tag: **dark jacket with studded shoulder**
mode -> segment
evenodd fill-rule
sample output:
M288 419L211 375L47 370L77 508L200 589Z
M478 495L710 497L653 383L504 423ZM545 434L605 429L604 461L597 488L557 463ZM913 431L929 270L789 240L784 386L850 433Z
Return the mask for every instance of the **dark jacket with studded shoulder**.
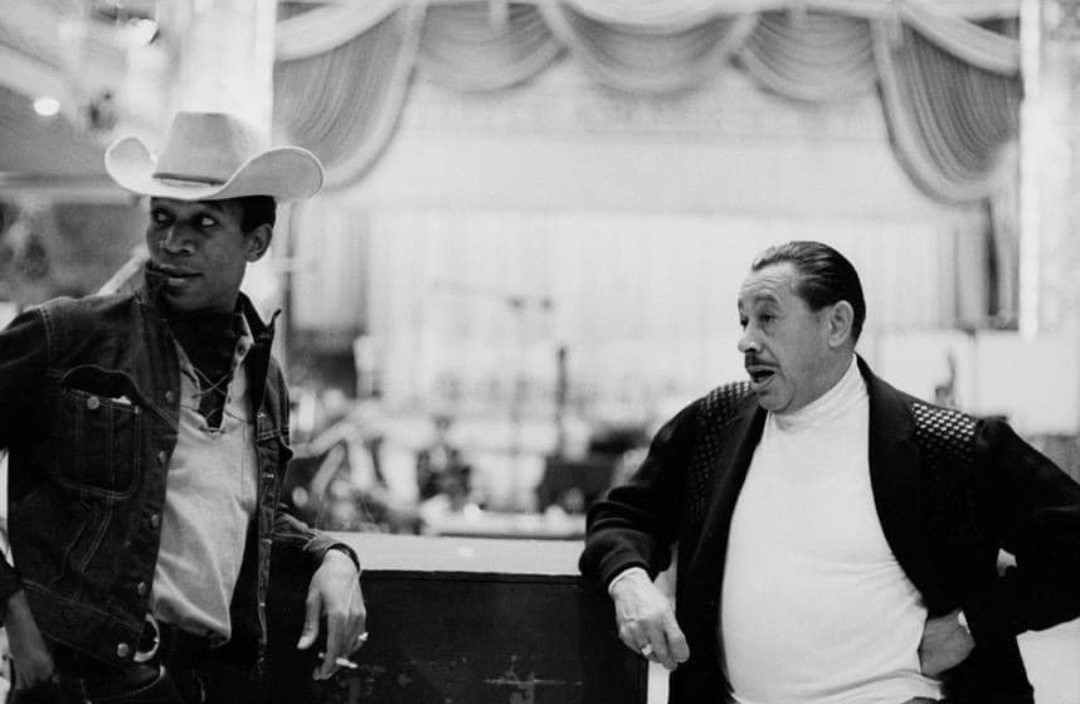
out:
M177 441L180 371L175 343L157 303L158 280L148 273L147 287L133 294L55 300L25 312L0 333L0 448L9 450L9 535L17 570L0 558L0 600L24 588L38 626L48 638L110 664L131 662L147 610L158 551L168 463ZM304 551L313 569L335 542L283 512L277 498L291 450L288 444L288 399L282 374L270 352L273 328L262 323L248 300L241 293L241 304L256 341L244 364L252 407L259 477L256 515L249 530L240 577L232 601L233 638L228 647L235 661L261 668L267 642L266 607L272 546Z
M869 465L875 505L886 539L903 570L922 594L931 618L962 608L977 646L967 660L942 676L951 704L1032 704L1033 697L1015 638L1021 632L1046 628L1080 616L1080 485L1022 440L1003 421L979 419L924 403L885 384L860 358L859 366L868 388L870 407ZM722 673L717 621L730 520L766 417L746 383L721 386L683 410L659 431L642 466L627 484L614 489L590 510L586 546L579 563L585 576L604 586L628 567L640 566L654 576L670 564L672 544L678 543L676 617L687 638L692 656L671 675L670 702L727 701L731 690ZM998 574L999 549L1015 555L1016 566Z

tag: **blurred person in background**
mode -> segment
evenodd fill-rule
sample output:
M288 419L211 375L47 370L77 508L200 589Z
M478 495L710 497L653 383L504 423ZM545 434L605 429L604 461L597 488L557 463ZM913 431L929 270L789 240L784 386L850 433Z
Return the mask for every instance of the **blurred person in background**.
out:
M267 645L266 597L272 574L271 550L296 553L311 575L299 648L310 648L321 630L327 641L315 677L326 678L367 639L357 555L282 511L276 501L288 457L288 391L272 354L273 321L265 325L240 287L247 265L263 257L271 241L277 201L310 197L322 186L322 167L310 152L292 147L269 149L254 128L226 114L179 113L156 157L136 138L121 139L106 152L107 171L121 187L150 199L145 284L137 293L50 301L19 316L0 335L0 446L10 450L10 537L15 565L0 561L0 597L17 679L15 702L87 701L189 703L258 701Z
M750 381L722 386L685 408L658 432L639 471L590 510L582 573L606 587L613 600L620 637L629 648L671 669L671 703L803 704L896 704L943 701L955 704L1031 704L1033 697L1015 638L1021 632L1049 627L1080 616L1080 486L998 420L982 420L923 402L888 385L854 352L867 310L854 266L832 248L815 242L794 242L771 248L754 261L740 291L737 308L743 333L738 344ZM652 580L668 566L674 544L678 543L675 609ZM998 573L999 551L1015 555L1015 565Z
M382 453L386 438L379 409L370 401L350 401L342 395L326 393L323 398L331 400L322 414L326 426L315 429L308 441L297 444L283 487L283 496L309 524L325 530L366 532L419 533L421 528L416 502L395 496L382 469L383 461Z
M454 421L449 415L439 414L433 417L434 439L430 444L417 452L416 461L416 471L418 495L422 503L434 500L444 503L446 510L461 511L470 500L472 495L472 467L464 460L461 450L451 442L449 435Z

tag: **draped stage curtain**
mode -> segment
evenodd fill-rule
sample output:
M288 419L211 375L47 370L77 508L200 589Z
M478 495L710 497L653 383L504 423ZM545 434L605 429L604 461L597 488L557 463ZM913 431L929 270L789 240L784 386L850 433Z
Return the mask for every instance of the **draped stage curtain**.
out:
M877 78L874 61L870 23L862 18L805 11L796 12L772 11L761 14L757 27L739 55L741 65L761 85L779 94L795 99L817 102L848 99L868 93L874 89Z
M413 70L445 86L474 91L500 90L531 78L566 52L596 80L612 88L633 93L662 93L691 89L734 62L767 89L793 99L819 102L845 99L878 89L897 159L914 183L930 197L945 203L971 203L999 197L1011 178L1021 88L1019 40L985 27L986 21L1018 16L1016 0L672 0L643 3L633 0L367 0L314 6L284 5L278 24L275 87L276 122L293 140L312 149L328 166L330 187L346 187L361 178L384 151L406 102Z
M993 24L1016 23L1019 0L615 0L335 0L322 5L306 2L281 5L276 42L275 123L291 140L312 149L326 163L329 189L343 189L359 181L378 160L391 139L407 100L414 70L433 82L462 91L498 91L530 79L566 54L597 81L610 88L634 94L658 94L693 89L730 65L741 69L765 89L793 100L821 103L856 98L877 90L896 160L914 184L931 199L948 204L984 204L987 210L1000 312L1014 310L1018 272L1017 139L1021 90L1019 42L1014 32L995 31Z
M556 39L537 7L518 4L509 5L504 16L493 18L489 6L479 3L459 6L432 6L427 9L417 67L429 79L444 86L465 91L486 91L502 89L527 80L542 71L563 53L564 47Z
M363 175L375 162L389 142L402 110L419 47L421 9L414 6L398 9L398 2L378 1L318 8L279 23L275 84L274 108L276 128L285 130L291 139L319 155L325 166L328 188L347 187Z
M906 172L922 190L948 202L969 202L992 196L1009 172L1008 168L997 168L1002 156L1013 153L1003 149L1018 133L1020 88L1018 79L964 62L908 27L903 29L903 39L898 42L880 25L875 28L875 54L878 62L882 102L896 155Z
M666 93L697 86L722 69L734 51L745 42L756 23L755 14L719 15L705 18L699 23L674 27L660 24L645 25L622 20L614 21L601 18L571 4L546 2L541 5L544 15L557 37L569 47L572 54L594 79L610 87L632 93Z

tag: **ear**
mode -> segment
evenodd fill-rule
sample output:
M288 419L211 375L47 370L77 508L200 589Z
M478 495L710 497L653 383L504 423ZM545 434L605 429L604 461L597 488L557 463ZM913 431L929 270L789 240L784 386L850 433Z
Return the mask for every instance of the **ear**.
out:
M271 242L273 231L271 225L264 223L258 226L244 235L245 239L244 245L245 251L245 258L249 263L257 261L265 254Z
M837 348L841 347L851 339L854 316L853 306L847 300L841 300L831 306L827 316L827 338L830 347Z

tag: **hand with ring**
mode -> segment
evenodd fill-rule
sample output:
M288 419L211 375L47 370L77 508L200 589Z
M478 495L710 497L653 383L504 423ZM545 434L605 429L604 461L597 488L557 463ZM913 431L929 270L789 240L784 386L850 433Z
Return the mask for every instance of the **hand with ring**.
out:
M677 623L670 601L655 585L644 570L636 570L636 574L627 574L613 583L611 594L614 601L619 637L633 651L672 670L689 658L690 652L685 637Z

